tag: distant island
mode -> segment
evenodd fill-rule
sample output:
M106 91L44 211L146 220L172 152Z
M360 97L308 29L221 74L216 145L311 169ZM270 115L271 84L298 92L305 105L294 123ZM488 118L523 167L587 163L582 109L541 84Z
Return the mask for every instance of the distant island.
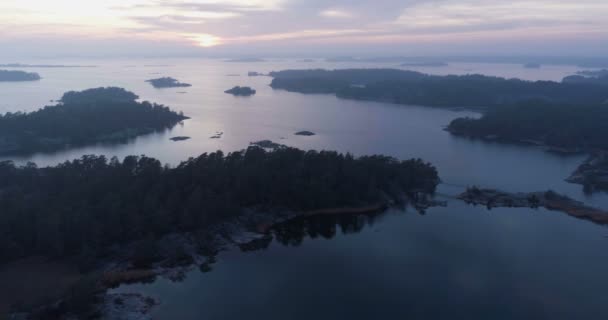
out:
M58 105L48 106L30 113L10 113L0 116L0 154L11 154L54 151L72 146L78 146L96 143L108 143L123 142L131 138L159 130L167 129L188 118L182 114L172 111L167 107L147 102L137 102L138 96L121 88L110 87L91 89L80 92L68 92L64 94Z
M537 81L536 82L479 75L449 76L435 76L412 71L389 69L347 69L343 70L289 70L269 73L273 78L271 88L303 93L317 93L334 94L340 98L442 107L460 107L480 109L487 109L498 106L506 106L533 100L542 101L558 104L599 104L608 100L608 90L602 87L589 85L585 86L565 82Z
M265 74L253 71L249 71L251 72L248 72L248 76L251 77L263 76L267 76L267 74Z
M224 62L239 63L252 63L261 62L265 62L265 60L260 58L237 58L233 59L224 60Z
M231 89L224 91L225 93L234 95L235 96L250 96L256 94L256 90L252 89L253 88L247 87L236 86Z
M39 64L27 64L15 63L12 63L8 64L0 64L0 67L5 68L93 68L97 66L91 65L61 65Z
M21 71L0 70L0 82L15 82L32 81L36 81L41 79L41 78L38 73L29 73Z
M300 132L296 132L295 135L304 136L314 136L315 134L314 132L308 131L298 131Z
M534 208L543 207L549 210L556 211L560 211L576 218L587 220L600 225L608 225L608 212L587 206L583 203L552 191L521 193L510 193L492 189L482 189L475 187L470 187L463 193L458 198L470 204L483 205L491 209L497 207L518 208L523 207Z
M542 67L543 66L539 63L535 63L534 62L530 63L527 63L523 65L524 68L529 69L538 69Z
M444 67L449 66L449 64L445 62L434 62L431 61L427 62L410 62L402 63L401 66L404 67Z
M176 142L183 141L191 139L190 137L186 136L178 136L170 138L170 140Z
M51 167L38 167L32 163L25 166L16 166L10 161L0 162L0 206L4 223L0 224L0 265L32 257L48 257L81 271L84 276L67 295L46 301L49 305L35 310L42 314L51 314L46 319L92 319L99 302L107 298L107 290L125 282L152 279L163 270L178 266L198 265L208 271L215 255L227 241L237 242L241 234L268 232L264 227L299 217L325 214L352 215L381 211L392 205L405 205L432 196L439 181L436 168L418 159L400 160L380 155L360 157L329 151L304 151L292 148L280 148L270 152L255 146L246 150L227 154L220 152L206 153L183 162L175 167L164 166L156 159L143 156L128 156L122 160L101 156L89 155ZM81 275L76 271L73 275L77 280Z
M166 88L185 87L191 87L191 84L183 83L180 82L176 79L169 77L164 77L160 78L147 80L145 81L150 83L156 88Z

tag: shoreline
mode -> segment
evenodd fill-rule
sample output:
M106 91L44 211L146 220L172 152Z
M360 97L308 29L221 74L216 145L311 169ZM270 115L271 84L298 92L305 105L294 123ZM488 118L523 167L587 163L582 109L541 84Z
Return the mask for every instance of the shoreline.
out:
M584 203L556 193L550 190L543 192L511 193L493 189L481 189L476 187L469 188L457 197L468 204L479 205L486 205L488 209L495 208L537 208L542 207L551 211L558 211L566 214L574 218L586 220L599 225L608 225L608 211L588 206Z
M387 202L353 207L345 207L327 208L297 212L290 211L274 212L259 212L251 211L247 214L193 233L174 233L154 241L162 258L145 267L135 267L130 257L136 246L134 242L123 246L110 257L105 259L98 268L91 272L80 274L81 282L94 280L88 284L86 292L96 302L91 305L91 313L102 313L102 320L106 316L119 314L128 315L137 315L144 320L161 302L148 297L134 294L124 303L111 297L119 297L123 295L111 291L125 284L153 282L157 277L164 277L176 281L183 279L186 273L198 267L202 270L210 271L216 255L220 252L233 248L244 250L255 248L257 243L272 239L270 232L273 227L301 218L328 215L364 215L381 213L393 206ZM74 297L67 295L63 295L52 304L44 304L27 312L36 315L59 310L68 315L72 314L71 310L65 308ZM440 202L425 201L422 206L426 208ZM412 202L412 208L419 210L420 204ZM82 286L78 282L74 287Z

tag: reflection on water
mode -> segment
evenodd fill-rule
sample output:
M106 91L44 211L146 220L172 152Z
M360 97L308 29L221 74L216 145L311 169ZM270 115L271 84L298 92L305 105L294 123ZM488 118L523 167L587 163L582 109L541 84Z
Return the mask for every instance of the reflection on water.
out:
M155 319L240 319L244 317L272 319L380 319L602 319L608 316L605 306L608 302L605 292L608 282L603 275L608 267L606 228L543 209L496 209L489 211L481 207L470 207L459 201L452 201L447 208L430 208L425 216L412 211L391 210L374 216L320 216L292 220L273 229L271 237L260 240L245 250L233 250L220 253L215 264L189 272L180 284L161 278L154 283L123 286L116 292L139 292L161 299L161 304L154 314Z
M364 227L373 226L375 220L379 214L360 215L342 214L319 215L308 217L299 217L273 227L271 231L277 242L287 246L299 246L305 238L315 239L319 237L326 239L331 239L335 237L337 232L346 235L360 232Z

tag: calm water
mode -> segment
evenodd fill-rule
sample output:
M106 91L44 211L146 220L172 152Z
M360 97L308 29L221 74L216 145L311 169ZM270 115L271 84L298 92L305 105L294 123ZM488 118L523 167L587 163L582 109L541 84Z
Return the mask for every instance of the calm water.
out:
M484 319L551 318L607 318L608 280L603 276L608 268L608 229L553 212L522 209L489 211L450 200L449 207L429 210L426 215L393 211L344 234L340 230L332 239L303 237L299 247L285 246L274 240L267 250L251 253L229 252L222 254L211 273L192 272L183 283L160 280L153 284L122 287L123 291L142 291L160 298L162 304L155 315L159 319L242 319L243 315L271 319L409 317L413 319L477 318ZM452 137L442 129L455 117L478 116L473 113L422 107L342 100L326 95L305 95L271 90L268 77L246 77L247 71L265 72L293 68L396 67L388 64L271 61L262 63L226 63L216 60L136 61L72 61L55 63L100 65L96 68L78 69L38 69L44 80L31 83L0 83L0 112L34 110L59 98L63 92L102 86L119 86L135 92L141 99L165 104L193 118L170 131L138 138L128 144L113 146L94 146L55 153L9 158L20 163L33 161L41 165L50 165L91 153L122 157L132 154L147 154L172 165L203 152L241 150L254 140L267 139L303 149L333 149L358 155L380 153L402 158L420 157L436 165L445 184L440 187L439 194L451 196L472 184L514 191L531 191L551 189L608 209L608 196L602 194L586 197L580 187L563 181L585 157L559 157L532 147L491 144ZM532 71L517 65L483 64L453 64L448 67L432 68L408 68L436 74L478 73L535 80L558 80L577 71L577 67L551 66ZM192 84L192 88L154 89L143 80L167 75ZM254 97L236 98L222 92L235 85L248 85L259 91ZM312 137L293 136L298 130L310 130L318 134ZM191 136L191 141L169 142L170 136ZM225 132L221 139L208 139L217 131ZM324 221L325 227L334 225L334 221Z

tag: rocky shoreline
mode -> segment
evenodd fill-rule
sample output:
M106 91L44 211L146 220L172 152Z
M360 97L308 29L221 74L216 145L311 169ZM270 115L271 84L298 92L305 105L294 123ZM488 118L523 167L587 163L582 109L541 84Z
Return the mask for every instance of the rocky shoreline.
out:
M478 205L484 205L490 208L504 207L519 208L523 207L530 208L536 208L543 207L552 211L559 211L576 218L587 220L594 223L602 225L608 225L608 212L603 210L588 206L581 202L559 194L553 191L521 193L510 193L492 189L482 189L475 187L470 187L457 198L469 204Z
M605 152L596 152L589 157L585 162L578 167L566 181L583 185L586 191L592 192L596 190L608 190L608 152L604 151Z

